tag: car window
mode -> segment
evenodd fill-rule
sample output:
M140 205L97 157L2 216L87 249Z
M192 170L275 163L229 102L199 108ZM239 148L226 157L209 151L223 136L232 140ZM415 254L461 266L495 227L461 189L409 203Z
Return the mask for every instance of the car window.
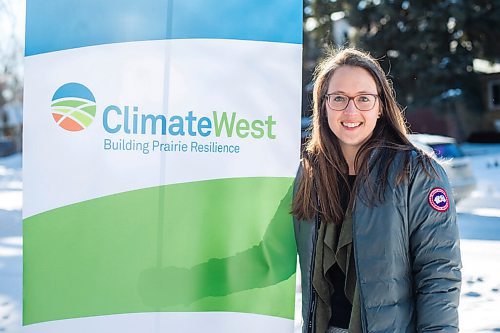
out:
M450 143L444 143L442 144L430 144L437 156L441 158L451 158L462 157L465 155L464 154L461 150L456 144Z

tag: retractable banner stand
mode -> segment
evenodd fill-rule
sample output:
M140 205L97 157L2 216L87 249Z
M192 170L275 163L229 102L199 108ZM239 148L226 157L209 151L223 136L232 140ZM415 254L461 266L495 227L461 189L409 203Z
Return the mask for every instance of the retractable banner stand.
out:
M292 184L299 162L300 134L302 33L302 0L228 1L190 0L73 0L43 1L27 0L24 130L24 331L53 333L212 332L293 332L296 253L290 211Z

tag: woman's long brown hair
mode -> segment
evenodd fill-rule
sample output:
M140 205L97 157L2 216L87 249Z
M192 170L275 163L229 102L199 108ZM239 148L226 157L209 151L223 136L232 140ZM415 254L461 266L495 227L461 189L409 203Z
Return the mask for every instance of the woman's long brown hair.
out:
M341 151L338 139L330 129L327 118L325 97L330 79L334 71L341 66L349 66L360 67L368 71L376 82L380 103L381 116L378 120L372 135L360 148L355 159L356 180L352 194L356 193L359 181L363 181L365 196L370 205L375 205L383 200L388 181L387 176L391 164L399 151L410 151L414 149L407 136L407 127L400 107L397 103L393 89L378 62L368 54L352 48L348 48L335 51L330 51L326 58L317 66L314 76L312 133L304 151L302 161L303 171L298 179L298 186L292 203L292 214L299 220L311 220L319 210L324 221L339 224L343 221L345 212L341 208L339 188L340 181L347 185L348 165ZM404 154L403 165L396 177L398 183L404 180L408 177L409 154ZM321 204L318 208L317 199ZM378 168L371 168L375 164ZM376 175L369 174L376 171Z

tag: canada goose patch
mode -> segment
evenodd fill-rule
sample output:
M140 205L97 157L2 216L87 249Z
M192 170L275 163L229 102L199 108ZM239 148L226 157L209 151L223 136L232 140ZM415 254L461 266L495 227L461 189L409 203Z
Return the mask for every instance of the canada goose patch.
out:
M444 212L448 210L449 206L449 199L447 194L445 190L441 188L437 187L431 190L428 197L428 201L432 208L437 211L442 212Z

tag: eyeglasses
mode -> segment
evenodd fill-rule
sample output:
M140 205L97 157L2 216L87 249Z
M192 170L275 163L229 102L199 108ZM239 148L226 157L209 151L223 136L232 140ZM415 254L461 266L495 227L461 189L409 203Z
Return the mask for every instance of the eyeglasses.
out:
M336 111L341 111L346 109L350 101L353 100L355 106L358 110L363 111L368 111L374 108L378 95L374 94L360 94L353 97L349 97L341 94L332 93L325 95L327 102L328 106L332 109Z

